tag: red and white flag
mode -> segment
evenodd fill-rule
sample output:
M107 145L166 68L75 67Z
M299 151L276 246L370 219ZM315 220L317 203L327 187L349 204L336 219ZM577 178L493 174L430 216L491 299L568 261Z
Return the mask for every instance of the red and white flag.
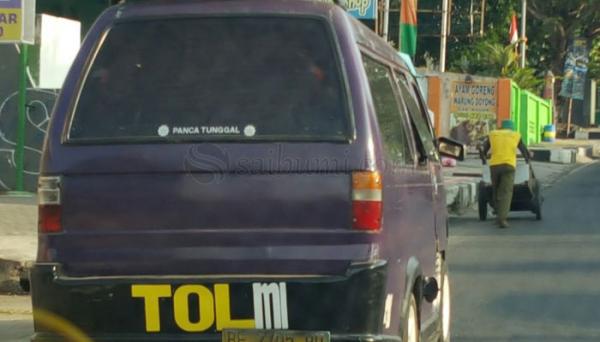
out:
M519 38L518 36L517 19L516 14L513 14L512 16L510 28L509 33L509 39L511 44L515 44L517 43Z

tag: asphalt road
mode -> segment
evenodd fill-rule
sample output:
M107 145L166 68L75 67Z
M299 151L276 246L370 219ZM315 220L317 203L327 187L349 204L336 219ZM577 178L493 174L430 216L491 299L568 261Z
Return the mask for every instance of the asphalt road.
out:
M491 220L484 223L479 222L475 214L453 219L451 223L449 257L453 289L453 341L468 341L600 341L600 210L600 164L592 164L574 172L545 192L542 221L536 221L531 213L511 213L510 229L497 229Z
M544 217L543 221L535 221L533 215L528 213L511 214L511 228L502 230L495 227L491 220L484 223L479 222L475 213L452 219L449 257L453 290L453 338L455 342L484 341L545 341L600 341L600 223L600 208L597 203L600 198L600 164L593 164L576 171L545 192ZM28 298L7 304L6 298L0 297L0 342L26 341L32 330L31 317L26 314Z

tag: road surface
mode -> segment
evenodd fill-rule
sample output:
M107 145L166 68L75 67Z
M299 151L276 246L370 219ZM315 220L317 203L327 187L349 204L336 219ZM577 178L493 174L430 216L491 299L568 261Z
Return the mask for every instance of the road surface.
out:
M453 340L462 342L477 341L600 341L600 225L600 163L579 169L545 192L546 200L543 207L543 221L536 221L530 213L513 213L510 229L497 229L491 220L483 224L479 222L474 213L466 217L454 218L451 223L449 257L453 284Z

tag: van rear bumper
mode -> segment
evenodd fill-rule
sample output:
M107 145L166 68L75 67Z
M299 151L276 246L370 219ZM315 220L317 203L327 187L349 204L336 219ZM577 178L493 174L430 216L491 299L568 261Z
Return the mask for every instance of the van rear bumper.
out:
M35 264L31 271L31 291L34 310L34 334L32 341L41 342L68 341L58 330L73 334L81 334L95 341L220 341L219 325L238 329L242 326L224 326L228 324L253 324L252 328L305 330L303 331L330 331L332 341L399 341L398 336L381 336L386 277L386 263L380 262L353 267L344 276L280 277L256 276L256 278L172 276L116 277L97 277L73 278L62 275L60 264ZM210 327L194 331L184 331L200 321L203 306L210 307L211 313L205 321ZM262 324L258 316L257 305L262 305ZM153 310L159 312L152 324ZM282 299L279 303L275 303L274 297ZM187 310L187 314L181 315L181 310ZM268 311L272 316L266 317Z

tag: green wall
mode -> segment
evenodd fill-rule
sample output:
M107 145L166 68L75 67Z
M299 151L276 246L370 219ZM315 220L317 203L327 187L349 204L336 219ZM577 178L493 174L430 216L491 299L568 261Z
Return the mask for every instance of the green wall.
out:
M522 136L523 142L527 145L535 144L541 142L544 126L552 123L552 106L551 101L543 99L528 91L521 89L512 81L511 90L511 118L515 124L515 127Z

